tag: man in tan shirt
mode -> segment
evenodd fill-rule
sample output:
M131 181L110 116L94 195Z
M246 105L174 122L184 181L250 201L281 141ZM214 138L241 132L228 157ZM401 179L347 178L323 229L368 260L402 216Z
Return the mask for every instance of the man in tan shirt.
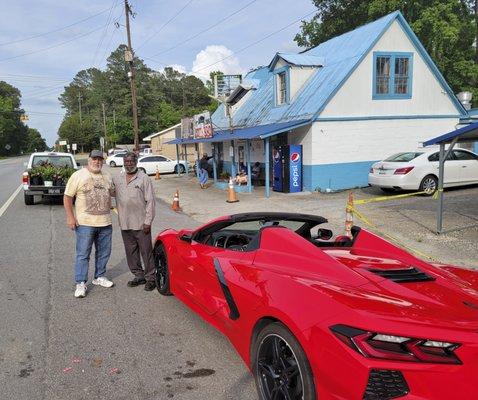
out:
M90 154L87 167L73 173L67 183L64 195L64 204L67 220L67 226L76 232L76 247L75 278L76 284L75 297L85 297L87 288L89 260L93 244L95 245L95 270L93 284L105 287L112 287L114 283L105 277L106 268L111 252L112 224L110 210L111 201L110 194L112 183L110 176L102 172L103 154L100 150L93 150ZM75 213L73 209L73 200L76 196Z
M155 215L155 198L151 180L145 173L137 169L137 155L129 152L124 158L124 164L125 172L113 178L114 187L120 227L124 244L128 265L135 278L128 282L128 286L135 287L145 283L145 290L150 291L156 287L155 280L155 271L151 232L151 225ZM141 257L144 264L144 270L141 263Z

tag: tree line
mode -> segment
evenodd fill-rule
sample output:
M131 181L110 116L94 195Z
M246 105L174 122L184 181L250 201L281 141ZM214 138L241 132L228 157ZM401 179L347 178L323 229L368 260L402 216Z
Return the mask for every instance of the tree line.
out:
M455 93L462 91L469 91L473 93L474 104L478 104L478 0L419 0L415 1L403 0L311 0L318 10L316 15L309 21L303 21L300 32L295 36L295 40L299 46L309 48L313 47L333 37L375 20L396 10L400 10L409 24L436 64Z
M47 147L46 143L38 130L28 127L22 120L26 114L21 107L21 95L20 90L4 81L0 81L0 156L7 156L18 155L24 153L30 153L36 151L44 151Z
M59 101L66 112L58 132L59 138L78 145L78 149L86 151L99 146L99 137L105 137L107 148L116 144L133 142L133 127L130 83L128 75L129 67L124 58L126 45L121 45L108 57L105 71L95 68L79 71L60 96ZM136 86L140 140L148 135L178 123L185 116L191 116L205 110L213 111L218 105L209 95L210 91L199 78L179 72L169 67L160 72L148 67L143 60L135 57L133 61L136 69Z

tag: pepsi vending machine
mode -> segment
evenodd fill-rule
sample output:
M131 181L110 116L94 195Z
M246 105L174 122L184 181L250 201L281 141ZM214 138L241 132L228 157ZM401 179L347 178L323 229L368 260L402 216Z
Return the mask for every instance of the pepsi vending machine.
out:
M278 192L293 193L302 191L302 145L284 145L273 148L273 190Z

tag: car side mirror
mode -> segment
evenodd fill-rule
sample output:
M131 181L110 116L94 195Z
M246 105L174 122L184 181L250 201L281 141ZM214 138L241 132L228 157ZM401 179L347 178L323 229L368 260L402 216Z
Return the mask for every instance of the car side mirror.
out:
M192 241L192 235L191 233L188 233L180 235L179 239L188 243L191 243Z
M332 238L333 234L332 230L324 228L319 228L317 232L317 238L320 239L324 240L328 240Z

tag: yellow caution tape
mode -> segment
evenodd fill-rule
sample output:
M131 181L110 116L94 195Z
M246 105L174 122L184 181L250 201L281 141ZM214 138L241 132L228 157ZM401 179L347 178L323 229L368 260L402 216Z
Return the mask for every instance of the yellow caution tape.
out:
M383 236L384 236L400 245L402 247L424 258L426 258L433 261L437 261L434 258L416 249L409 246L404 245L402 242L395 237L389 234L383 232L379 230L379 229L376 225L372 223L366 218L357 210L353 207L352 206L351 212L355 215L363 222L367 225L373 228Z
M394 200L396 199L410 197L418 195L424 194L427 192L423 191L418 192L404 194L391 196L384 196L372 198L370 199L354 200L354 204L365 204L384 201Z

